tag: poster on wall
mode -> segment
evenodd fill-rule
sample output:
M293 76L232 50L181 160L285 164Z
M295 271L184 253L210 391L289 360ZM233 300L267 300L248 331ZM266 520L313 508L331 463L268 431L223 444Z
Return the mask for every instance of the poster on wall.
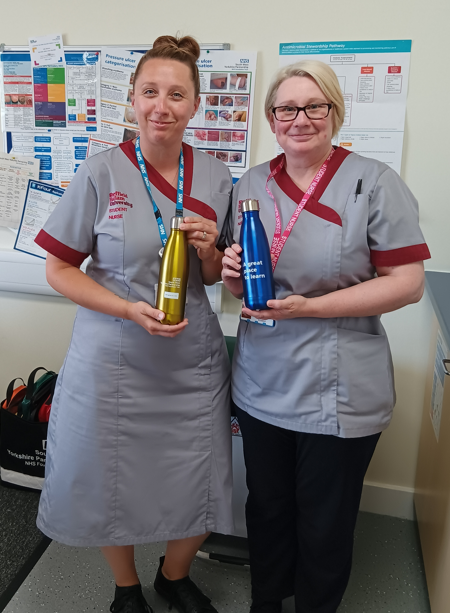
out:
M3 132L12 131L25 131L34 129L33 95L31 61L30 55L26 53L21 54L13 53L0 53L0 76L1 84L0 88L1 94L0 106L1 114L1 124Z
M91 156L124 141L129 140L135 137L138 129L137 121L132 103L132 95L134 76L139 61L143 54L136 51L130 51L120 48L107 47L102 49L101 56L101 105L102 111L101 134L90 137L88 156Z
M250 161L250 150L256 68L256 52L220 51L202 51L197 63L200 76L200 105L196 114L189 123L184 136L185 142L219 159L229 166L233 174L239 175L248 170Z
M64 54L65 62L61 65L44 65L32 66L30 53L5 52L0 54L0 78L2 95L0 102L2 132L26 132L52 129L60 131L72 130L84 132L98 132L101 118L100 97L100 52L70 52Z
M82 162L86 158L89 139L88 135L70 131L58 132L48 130L47 132L17 133L12 133L10 139L12 147L10 152L19 156L35 157L40 163L39 180L51 183L62 187L66 187Z
M337 41L282 43L279 49L279 65L284 66L303 60L319 60L329 65L336 73L345 102L345 117L343 125L333 144L342 146L356 153L382 161L400 174L401 165L410 61L411 40L390 40L388 41ZM277 144L276 153L283 151Z
M29 181L26 196L16 240L13 249L45 259L47 254L46 251L36 244L34 240L43 227L59 201L64 192L61 188L37 181Z
M10 154L0 153L0 227L18 228L25 200L29 179L38 179L39 171L39 161L31 157L18 157Z

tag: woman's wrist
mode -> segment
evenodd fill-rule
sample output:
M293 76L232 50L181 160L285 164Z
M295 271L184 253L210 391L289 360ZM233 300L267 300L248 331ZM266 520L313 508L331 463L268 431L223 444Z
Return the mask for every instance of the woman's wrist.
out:
M198 253L200 259L201 259L202 263L206 264L215 263L218 259L222 260L223 254L214 246L211 248L206 250L200 249Z

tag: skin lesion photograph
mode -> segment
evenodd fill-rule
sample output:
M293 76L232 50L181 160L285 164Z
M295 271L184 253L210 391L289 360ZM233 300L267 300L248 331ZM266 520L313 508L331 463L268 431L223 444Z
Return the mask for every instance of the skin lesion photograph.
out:
M232 141L236 143L244 143L246 138L246 133L243 131L233 131L232 134Z
M235 107L248 107L248 103L249 97L247 96L235 96Z
M202 141L207 141L208 139L208 132L205 130L196 129L195 131L194 129L194 136L195 140Z
M229 161L235 163L241 163L242 161L242 153L240 152L233 152L235 153L231 153L230 156Z
M228 152L218 151L216 153L216 158L223 162L228 162L229 160L229 154Z
M134 111L134 107L130 106L132 107L126 107L124 113L124 120L128 123L135 124L133 125L138 125L138 123L135 110Z
M247 111L237 110L239 111L233 111L233 122L241 122L243 123L247 121Z
M211 106L215 107L219 106L219 96L213 95L210 95L206 96L206 106Z
M210 76L210 90L226 90L228 82L228 73L216 73L212 72Z
M205 113L205 121L217 121L218 119L218 112L215 110L206 110Z
M220 110L219 113L219 118L224 121L226 121L228 122L232 120L232 113L226 110Z
M233 107L234 103L233 98L232 96L221 96L220 99L220 106Z
M234 90L236 91L243 90L247 90L249 74L245 73L236 73L234 74L230 74L230 90Z

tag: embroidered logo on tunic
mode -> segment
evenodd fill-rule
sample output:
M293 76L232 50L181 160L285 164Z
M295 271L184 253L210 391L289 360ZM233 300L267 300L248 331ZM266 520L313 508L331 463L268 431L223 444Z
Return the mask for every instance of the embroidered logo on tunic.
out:
M133 208L133 204L127 201L128 195L119 191L109 193L109 219L119 219L123 218L123 213L129 210L127 207Z

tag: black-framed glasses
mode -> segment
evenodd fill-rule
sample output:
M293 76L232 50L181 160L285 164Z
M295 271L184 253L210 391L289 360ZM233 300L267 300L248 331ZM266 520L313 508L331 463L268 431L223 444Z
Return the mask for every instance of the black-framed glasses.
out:
M294 121L302 110L308 119L313 120L317 120L324 119L328 116L330 111L333 106L333 103L320 103L316 104L310 104L303 107L291 106L281 106L272 108L272 112L278 121Z

